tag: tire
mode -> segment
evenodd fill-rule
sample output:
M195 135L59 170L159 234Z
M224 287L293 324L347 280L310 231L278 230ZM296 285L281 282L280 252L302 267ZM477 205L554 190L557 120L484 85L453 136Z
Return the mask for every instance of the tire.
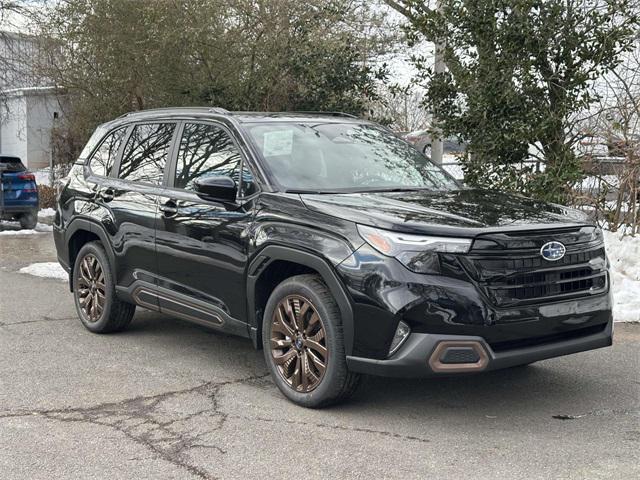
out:
M262 328L263 347L266 363L274 381L282 393L290 400L298 405L309 408L318 408L341 402L351 396L356 391L362 376L348 371L342 331L342 321L339 309L329 289L318 275L305 274L289 278L277 286L272 293L266 305ZM280 349L272 348L272 336L276 345L286 345ZM297 371L310 373L306 375L295 376ZM325 357L322 359L322 347L325 346ZM291 305L288 315L285 305ZM290 324L288 330L284 323ZM314 319L314 310L318 317ZM317 368L324 364L324 369Z
M35 228L37 224L37 212L29 212L20 216L19 221L22 229L27 229L31 230Z
M84 245L80 250L74 262L73 275L73 287L76 310L81 321L88 330L94 333L110 333L124 330L130 322L135 312L135 305L119 300L116 295L114 278L111 267L104 249L100 242L91 242ZM97 298L100 306L100 295L103 299L101 311L91 310L91 306ZM91 279L94 272L97 278L93 286L87 287L87 279ZM89 301L86 312L82 305ZM97 273L102 270L102 277ZM87 268L88 263L93 270ZM82 293L88 291L84 297Z

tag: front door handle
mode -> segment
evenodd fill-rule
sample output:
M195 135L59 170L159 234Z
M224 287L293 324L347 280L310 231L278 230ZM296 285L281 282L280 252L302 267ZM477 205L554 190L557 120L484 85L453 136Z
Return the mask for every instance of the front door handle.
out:
M176 202L173 200L168 200L168 201L161 205L160 205L159 209L163 212L164 217L169 218L175 216L178 212L178 208Z
M102 190L99 192L99 196L103 201L107 203L113 200L114 198L114 192L111 188L107 188L107 189Z

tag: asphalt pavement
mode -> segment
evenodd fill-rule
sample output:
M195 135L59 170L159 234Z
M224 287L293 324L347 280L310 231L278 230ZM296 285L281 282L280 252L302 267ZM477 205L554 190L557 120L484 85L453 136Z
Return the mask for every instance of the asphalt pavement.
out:
M120 334L94 335L84 329L77 318L66 282L35 277L16 272L30 263L56 260L50 233L25 236L0 236L0 479L108 479L359 478L442 479L640 479L640 324L616 324L614 347L540 362L531 366L473 376L425 380L368 378L352 401L326 410L307 410L287 402L268 377L262 356L247 340L216 333L176 319L139 309L129 329Z

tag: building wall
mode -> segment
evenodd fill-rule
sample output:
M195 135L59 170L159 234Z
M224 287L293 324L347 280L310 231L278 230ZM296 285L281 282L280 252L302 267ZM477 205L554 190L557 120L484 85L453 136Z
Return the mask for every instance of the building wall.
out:
M6 99L7 105L7 114L3 116L0 125L0 153L8 155L15 155L26 161L28 152L27 141L27 103L24 96L14 96Z
M44 168L49 166L51 151L51 133L54 123L54 116L60 109L56 96L39 94L26 96L27 158L27 165L29 169L34 170Z
M47 167L50 161L51 141L51 132L54 112L60 111L54 89L49 80L37 76L33 64L44 55L40 38L13 32L0 32L0 153L19 156L30 170L35 170Z

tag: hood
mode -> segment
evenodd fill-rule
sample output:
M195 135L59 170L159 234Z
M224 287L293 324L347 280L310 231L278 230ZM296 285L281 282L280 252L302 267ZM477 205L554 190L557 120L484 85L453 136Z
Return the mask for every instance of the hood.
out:
M460 190L444 191L382 192L343 194L302 194L301 199L309 209L335 217L366 225L392 230L419 233L453 235L473 235L487 231L524 230L543 228L553 228L592 224L584 213L558 205L543 202L516 195L484 190L462 189Z

